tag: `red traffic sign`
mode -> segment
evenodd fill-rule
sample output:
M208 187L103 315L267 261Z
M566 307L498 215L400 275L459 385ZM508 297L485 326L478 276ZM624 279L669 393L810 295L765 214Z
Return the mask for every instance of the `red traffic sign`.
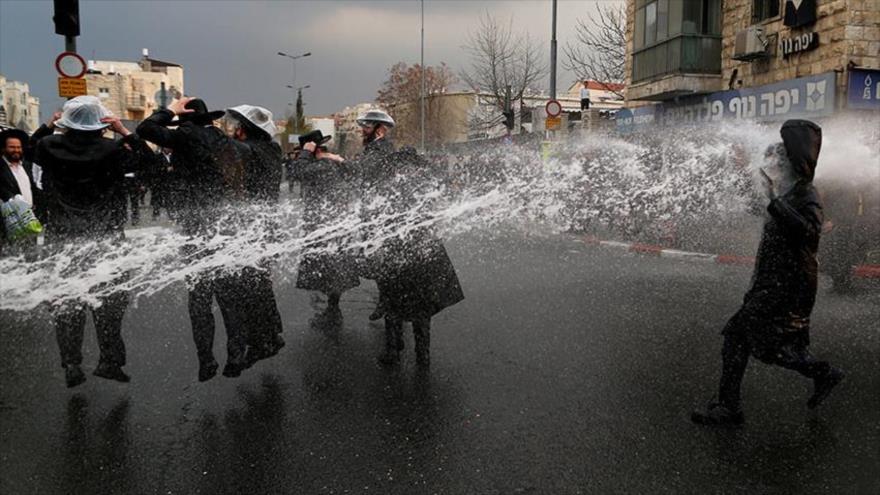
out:
M72 78L77 79L83 77L86 71L86 62L81 56L73 52L63 52L55 59L55 67L58 74L64 78Z
M545 108L546 112L549 117L555 117L559 116L562 112L562 107L558 100L551 100L547 102Z

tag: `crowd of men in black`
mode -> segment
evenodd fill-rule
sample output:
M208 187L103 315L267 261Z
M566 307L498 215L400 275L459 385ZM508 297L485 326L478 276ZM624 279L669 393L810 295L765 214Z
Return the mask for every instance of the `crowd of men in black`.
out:
M46 227L45 238L49 251L66 243L123 239L132 175L165 177L161 192L169 214L189 240L180 256L195 261L202 255L203 240L217 232L224 207L234 200L244 200L254 207L272 208L278 202L282 176L282 152L270 111L249 104L211 112L198 98L183 98L147 117L132 134L93 97L85 96L68 101L61 112L31 136L16 130L3 131L5 165L0 200L5 201L16 195L24 195ZM455 270L440 239L425 227L384 241L368 256L340 247L320 249L304 254L296 286L328 294L328 314L338 316L341 293L360 284L360 277L376 279L381 299L371 319L385 319L386 347L379 362L393 366L401 361L403 321L413 322L418 365L429 365L430 317L464 298ZM388 134L395 121L384 111L372 111L359 120L365 146L363 154L350 162L326 150L326 138L319 130L300 137L300 151L293 164L291 179L302 182L305 230L310 231L345 214L355 195L384 195L391 199L381 208L359 212L365 218L411 207L419 190L426 188L417 178L428 178L424 160L412 150L395 151ZM215 326L211 303L216 299L227 331L227 358L222 374L234 378L257 362L277 354L285 344L268 266L197 273L188 282L188 307L199 364L198 380L205 381L217 375L219 365L213 354ZM68 388L84 383L82 348L86 311L92 310L101 354L93 375L128 383L130 378L122 369L127 359L120 326L130 296L123 290L111 290L126 278L121 276L96 306L75 299L58 304L53 310L57 339ZM231 137L213 122L225 115L235 124ZM114 140L103 136L108 128L122 137ZM23 181L12 167L22 165ZM6 249L20 252L22 246L6 245ZM147 143L158 146L158 155Z
M212 113L200 99L184 98L150 116L131 134L92 97L80 97L66 103L63 114L30 136L17 132L3 133L5 172L0 177L0 201L22 193L47 222L47 244L122 238L125 221L125 172L153 155L146 141L172 152L167 165L176 173L175 187L182 193L176 201L174 218L190 241L181 256L199 257L200 240L216 231L222 205L233 196L270 208L278 201L282 166L282 148L273 140L274 128L269 110L247 104ZM705 409L693 412L693 422L710 425L741 425L740 387L749 358L791 369L813 380L814 390L807 406L816 408L844 377L843 371L813 357L809 350L810 315L816 298L818 265L816 257L823 224L823 204L812 182L822 142L821 128L810 121L792 120L782 125L781 142L768 149L763 173L767 216L750 287L739 310L724 327L723 362L718 396ZM372 319L385 318L385 349L379 361L386 365L398 364L403 346L403 322L412 321L417 364L429 365L431 317L464 298L455 270L440 239L427 227L418 227L397 235L383 235L370 257L329 245L303 256L296 286L328 294L328 312L338 312L341 293L358 285L361 277L375 279L381 295ZM327 138L319 130L300 137L301 150L291 166L292 179L302 182L305 230L310 232L346 214L354 198L386 197L381 207L366 200L358 213L365 220L395 221L394 214L409 211L432 185L430 166L411 148L395 152L388 134L395 121L378 109L359 118L365 148L361 156L349 161L326 150ZM252 267L198 274L189 283L189 310L199 363L199 381L214 378L219 366L213 355L214 321L210 304L216 298L226 325L228 357L222 374L233 377L260 360L274 355L285 345L268 267ZM86 310L93 312L101 355L94 375L125 382L125 349L120 332L128 295L122 290L106 292L101 305L91 308L82 301L65 301L54 312L58 344L69 388L84 382L81 351ZM231 138L211 123L226 113L237 123ZM22 158L27 147L41 168L41 177L35 181L34 166ZM102 136L108 126L123 137L116 141ZM361 234L367 239L385 225L373 225ZM54 133L53 127L65 128L65 133Z

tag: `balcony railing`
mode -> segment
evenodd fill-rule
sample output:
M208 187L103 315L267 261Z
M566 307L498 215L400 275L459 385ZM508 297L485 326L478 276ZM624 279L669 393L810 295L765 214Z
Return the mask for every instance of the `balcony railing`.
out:
M704 74L721 74L721 36L693 35L681 35L656 45L643 49L633 54L632 82L637 83L658 76L677 73Z

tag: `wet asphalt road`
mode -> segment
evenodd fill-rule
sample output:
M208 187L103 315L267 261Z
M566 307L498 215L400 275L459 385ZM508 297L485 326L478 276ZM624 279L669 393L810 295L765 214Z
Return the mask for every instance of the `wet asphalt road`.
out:
M689 424L688 412L712 396L718 375L721 326L736 309L748 281L749 269L645 257L581 245L567 238L468 239L448 243L468 299L433 319L432 368L425 374L415 369L409 330L405 362L398 371L383 370L374 363L382 345L381 327L366 320L373 306L374 286L367 283L343 296L343 323L314 317L323 305L285 279L276 284L288 345L275 359L259 364L237 380L220 377L199 385L182 287L173 287L128 309L124 330L133 380L128 386L91 377L76 390L65 389L51 326L45 314L28 319L0 313L0 494L388 493L551 493L879 493L880 485L880 292L875 287L849 298L829 293L824 280L814 315L813 350L845 369L850 376L817 413L805 408L811 384L794 373L752 362L743 389L748 424L742 430L718 431ZM97 359L92 324L87 327L85 368L89 371ZM224 335L218 328L217 355L221 358Z

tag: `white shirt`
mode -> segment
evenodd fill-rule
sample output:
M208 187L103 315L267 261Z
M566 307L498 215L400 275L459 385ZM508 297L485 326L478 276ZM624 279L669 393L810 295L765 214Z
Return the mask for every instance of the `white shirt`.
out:
M589 99L589 89L585 88L587 87L582 87L580 90L580 98L583 99Z
M15 178L24 200L31 206L33 206L33 198L30 181L24 168L21 161L15 164L9 162L7 158L3 157L4 161L7 165Z

